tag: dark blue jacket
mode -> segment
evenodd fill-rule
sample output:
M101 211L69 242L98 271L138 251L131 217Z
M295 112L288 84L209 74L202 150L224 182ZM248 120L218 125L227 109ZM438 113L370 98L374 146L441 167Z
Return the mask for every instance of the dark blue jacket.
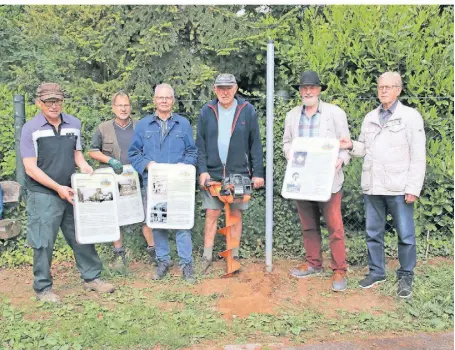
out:
M245 176L264 178L263 153L257 115L253 106L248 102L240 98L236 97L238 103L235 114L231 131L231 135L226 164L222 164L219 156L218 143L218 99L213 100L202 107L197 123L197 130L196 145L198 149L198 167L199 173L208 172L212 179L219 180L231 174L241 174Z
M161 129L160 124L155 115L147 115L136 124L132 141L128 150L128 157L133 167L144 180L144 185L146 185L148 177L147 166L150 161L154 161L158 163L166 163L170 164L183 163L195 166L197 161L197 149L194 142L191 125L187 119L177 114L172 113L172 118L168 120L167 132L161 141Z

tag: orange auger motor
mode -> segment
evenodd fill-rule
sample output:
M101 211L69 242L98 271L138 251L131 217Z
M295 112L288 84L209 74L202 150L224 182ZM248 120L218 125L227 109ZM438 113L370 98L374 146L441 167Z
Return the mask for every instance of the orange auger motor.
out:
M226 236L226 250L220 253L219 255L225 258L227 263L226 268L226 274L222 277L232 277L234 272L240 269L240 263L232 257L232 249L239 247L240 242L239 238L232 237L231 232L231 227L239 221L240 219L231 215L230 206L231 203L245 203L249 201L252 190L252 186L250 178L237 174L233 174L226 178L221 182L215 182L210 179L206 180L205 188L209 191L212 196L217 196L224 204L226 219L226 227L219 229L217 232Z

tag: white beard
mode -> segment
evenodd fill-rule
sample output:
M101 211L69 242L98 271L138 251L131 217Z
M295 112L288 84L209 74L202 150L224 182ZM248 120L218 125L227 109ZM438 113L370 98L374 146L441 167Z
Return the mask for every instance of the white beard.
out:
M319 99L318 96L313 96L315 97L302 97L302 101L305 106L311 107L315 106L318 102Z

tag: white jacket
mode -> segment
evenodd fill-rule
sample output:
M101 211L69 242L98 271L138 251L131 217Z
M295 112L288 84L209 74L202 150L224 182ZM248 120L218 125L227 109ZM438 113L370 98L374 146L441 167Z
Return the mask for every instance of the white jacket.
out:
M422 117L419 112L398 102L395 111L385 125L381 128L379 120L379 107L367 114L362 125L359 141L353 141L353 148L350 155L364 158L364 162L362 167L361 186L363 193L370 195L396 195L411 194L419 197L424 180L426 164L425 132Z

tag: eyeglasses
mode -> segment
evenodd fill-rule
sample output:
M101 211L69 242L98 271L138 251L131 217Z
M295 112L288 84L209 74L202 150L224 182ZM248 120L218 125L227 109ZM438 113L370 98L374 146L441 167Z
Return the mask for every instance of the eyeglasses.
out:
M120 104L114 104L115 107L120 108L122 109L131 107L131 105L129 104L122 104L124 105Z
M160 102L166 101L170 101L174 99L173 98L172 96L155 96L155 99Z
M381 91L381 90L390 91L392 88L397 87L401 87L397 85L380 85L376 88Z
M45 104L46 107L52 107L52 105L58 106L62 106L63 102L63 100L59 100L45 101L41 100L41 102Z

